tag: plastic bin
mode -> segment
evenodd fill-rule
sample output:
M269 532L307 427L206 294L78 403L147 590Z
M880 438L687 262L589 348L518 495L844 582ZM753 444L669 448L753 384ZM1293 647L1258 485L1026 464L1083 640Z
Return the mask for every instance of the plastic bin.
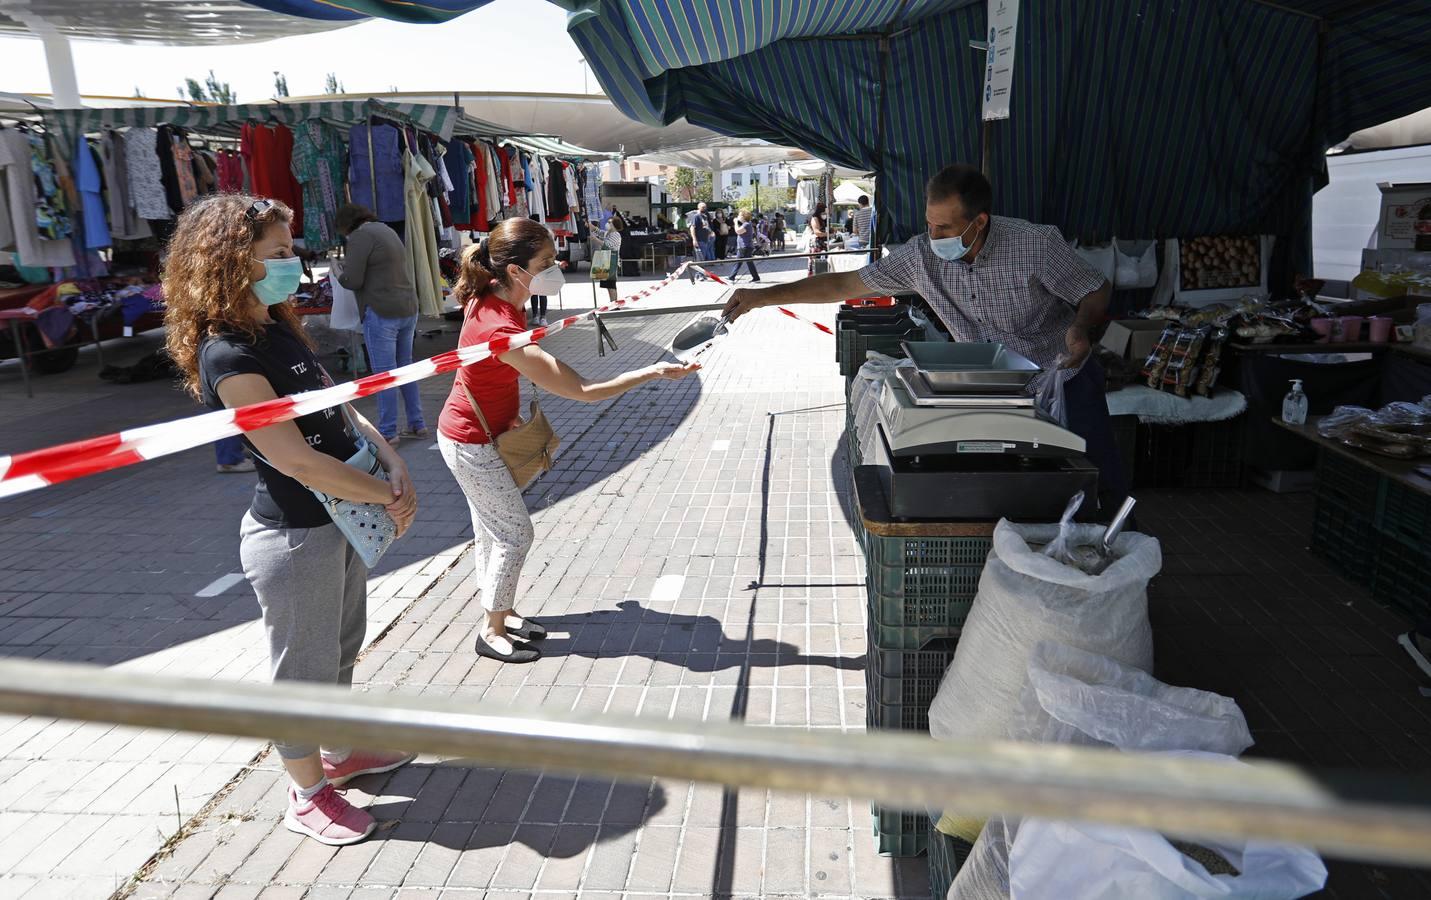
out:
M958 872L973 849L973 845L966 841L944 834L931 826L927 841L930 887L932 900L944 900Z
M932 826L927 811L904 811L892 810L872 805L873 829L877 852L883 855L900 858L916 857L925 852Z
M1383 479L1377 527L1393 538L1413 545L1422 544L1431 533L1431 497L1413 490L1392 479Z
M1368 584L1376 569L1382 542L1389 542L1376 530L1372 517L1346 509L1335 495L1325 496L1318 494L1314 511L1311 544L1313 552L1325 559L1346 576L1359 584Z
M839 323L836 333L837 358L840 373L847 377L855 375L867 359L867 351L873 351L896 357L902 357L901 341L918 340L924 335L921 329L908 327L903 324L862 326L856 322Z
M916 650L883 649L877 645L871 631L867 653L866 676L868 692L867 698L888 705L921 707L927 710L952 659L957 641L952 638L937 639Z
M1135 488L1233 488L1242 486L1245 471L1244 416L1221 422L1204 422L1181 426L1139 425L1136 457L1134 465Z
M928 733L928 705L909 705L887 704L879 701L874 690L870 686L875 676L867 670L866 675L866 730L911 731L921 733Z
M1360 516L1374 521L1381 507L1386 487L1386 479L1375 469L1347 458L1336 452L1324 451L1319 454L1316 474L1315 495L1319 506L1324 500L1349 514Z
M970 611L983 566L907 567L882 565L867 558L867 593L872 640L879 648L894 650L916 650L935 639L957 637Z
M1431 550L1426 550L1424 536L1415 544L1399 540L1393 536L1383 534L1377 554L1372 582L1372 591L1374 599L1401 612L1414 624L1431 618Z

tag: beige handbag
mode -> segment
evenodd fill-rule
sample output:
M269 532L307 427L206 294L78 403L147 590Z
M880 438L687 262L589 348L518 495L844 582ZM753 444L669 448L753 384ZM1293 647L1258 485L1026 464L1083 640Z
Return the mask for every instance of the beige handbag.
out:
M560 445L560 441L541 409L537 400L533 398L530 405L530 416L527 421L495 437L475 399L466 385L461 385L480 424L509 470L517 487L523 490L539 475L552 469L553 455Z

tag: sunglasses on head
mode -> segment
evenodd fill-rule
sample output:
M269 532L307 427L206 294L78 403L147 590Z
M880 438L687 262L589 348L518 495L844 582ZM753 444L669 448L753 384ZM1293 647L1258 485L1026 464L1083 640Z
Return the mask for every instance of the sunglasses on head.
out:
M275 206L274 201L266 199L261 199L254 202L246 211L246 217L251 221L257 221L260 216Z

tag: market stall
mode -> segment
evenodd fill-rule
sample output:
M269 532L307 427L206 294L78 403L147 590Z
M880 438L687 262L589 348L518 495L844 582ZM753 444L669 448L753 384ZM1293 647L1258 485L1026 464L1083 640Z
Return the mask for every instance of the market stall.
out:
M0 165L14 169L12 186L29 192L0 199L0 219L8 225L0 240L13 265L0 279L61 284L63 288L38 301L14 294L4 298L7 345L26 366L42 352L48 369L59 368L60 351L73 350L73 334L49 321L71 316L76 331L95 341L156 327L162 320L162 295L156 286L162 242L185 207L207 193L244 190L283 201L294 210L294 243L307 262L320 262L340 246L335 217L342 202L365 203L403 238L413 261L414 287L422 314L439 315L444 307L443 249L460 249L466 233L483 233L505 217L532 217L546 225L560 245L582 237L599 188L598 154L545 135L530 135L465 116L457 108L367 100L210 106L32 110L0 129ZM303 287L303 307L310 313L326 313L332 296L321 276ZM35 167L36 177L20 179L19 163ZM410 193L427 200L411 207L403 198Z

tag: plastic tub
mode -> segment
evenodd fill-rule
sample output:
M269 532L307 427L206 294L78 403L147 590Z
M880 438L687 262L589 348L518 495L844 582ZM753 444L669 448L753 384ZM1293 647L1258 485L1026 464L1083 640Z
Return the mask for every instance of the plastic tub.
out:
M1362 327L1366 319L1361 316L1344 316L1340 318L1343 342L1358 342L1361 338Z
M1367 320L1370 341L1374 343L1387 343L1390 339L1394 322L1391 317L1383 316L1374 316Z
M1319 341L1324 343L1330 341L1333 329L1333 319L1328 317L1312 318L1309 326L1319 335Z

